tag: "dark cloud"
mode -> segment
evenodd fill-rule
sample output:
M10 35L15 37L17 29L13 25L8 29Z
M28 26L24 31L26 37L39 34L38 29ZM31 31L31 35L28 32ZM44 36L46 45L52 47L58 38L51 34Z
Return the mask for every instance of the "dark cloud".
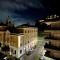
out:
M13 3L8 1L1 1L0 4L0 9L3 10L7 10L11 9L11 11L16 9L17 10L24 10L28 8L22 4L16 4L14 1Z
M22 23L26 22L24 23L29 22L33 21L32 22L33 22L39 18L42 18L50 14L52 14L59 13L60 9L58 8L60 4L59 4L57 0L52 0L54 1L50 0L0 0L0 19L2 19L2 20L8 16L8 15L11 16L11 17L15 22L20 23L18 22ZM32 24L33 23L31 23L31 24Z
M43 8L43 6L41 2L42 1L36 0L0 0L0 8L3 9L9 9L9 8L13 9L17 9L18 11L18 9L22 10L27 9L27 6L38 8Z
M44 6L43 6L41 1L43 0L0 0L0 19L4 20L2 19L5 18L9 15L9 17L10 15L12 19L16 21L16 22L21 21L21 23L24 22L22 23L26 22L30 22L32 20L36 20L34 19L40 17L38 16L39 14L38 15L39 10L37 9L44 8ZM36 9L38 10L35 10Z

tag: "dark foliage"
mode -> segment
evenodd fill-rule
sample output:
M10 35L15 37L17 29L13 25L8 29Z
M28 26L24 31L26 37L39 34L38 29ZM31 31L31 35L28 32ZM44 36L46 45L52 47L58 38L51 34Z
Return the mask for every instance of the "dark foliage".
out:
M10 50L9 46L5 46L7 45L3 46L1 49L3 50L1 51L5 51L6 52Z
M38 27L39 32L40 31L45 31L43 30L47 29L47 24L37 21L36 20L35 26Z

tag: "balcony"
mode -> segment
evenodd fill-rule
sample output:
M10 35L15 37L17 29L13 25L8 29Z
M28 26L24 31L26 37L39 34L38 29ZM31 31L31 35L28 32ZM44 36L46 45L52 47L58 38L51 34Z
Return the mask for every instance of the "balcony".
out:
M45 37L45 39L52 39L54 38L50 36L46 36L48 37Z
M60 51L60 47L52 46L54 45L48 44L46 43L44 47L45 48L52 49Z
M47 39L51 39L56 40L60 40L60 36L59 38L57 37L52 36L48 36L44 38Z
M57 55L55 58L54 54L49 51L48 50L45 54L45 56L52 58L55 60L60 60L60 56L58 59Z

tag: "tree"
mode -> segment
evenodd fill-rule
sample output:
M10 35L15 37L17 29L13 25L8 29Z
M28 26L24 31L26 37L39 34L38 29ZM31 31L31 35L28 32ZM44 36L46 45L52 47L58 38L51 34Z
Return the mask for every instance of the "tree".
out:
M9 46L5 46L7 45L3 46L2 49L1 47L2 51L8 52L10 50Z

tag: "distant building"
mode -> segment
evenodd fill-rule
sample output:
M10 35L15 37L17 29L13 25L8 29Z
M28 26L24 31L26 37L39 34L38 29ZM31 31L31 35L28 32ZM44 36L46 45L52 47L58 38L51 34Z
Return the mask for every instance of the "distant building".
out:
M51 15L46 17L46 18L39 20L41 19L37 20L36 21L35 25L38 29L38 31L44 31L45 29L49 29L50 28L50 24L53 23L59 22L60 20L60 16L59 16L55 14L56 15Z
M12 55L18 58L19 58L25 53L31 50L36 47L37 43L37 35L38 31L37 28L29 25L29 26L26 24L21 26L15 27L13 26L15 25L9 22L11 21L7 22L8 21L7 19L6 23L1 23L0 26L0 46L1 48L5 46L3 45L9 46L9 49L10 47L8 54L9 52L11 56ZM11 24L11 25L10 26L10 24Z
M51 17L50 15L48 19L48 16L43 22L47 24L48 25L52 24L50 23L55 23L60 21L60 17L57 15L51 15Z

